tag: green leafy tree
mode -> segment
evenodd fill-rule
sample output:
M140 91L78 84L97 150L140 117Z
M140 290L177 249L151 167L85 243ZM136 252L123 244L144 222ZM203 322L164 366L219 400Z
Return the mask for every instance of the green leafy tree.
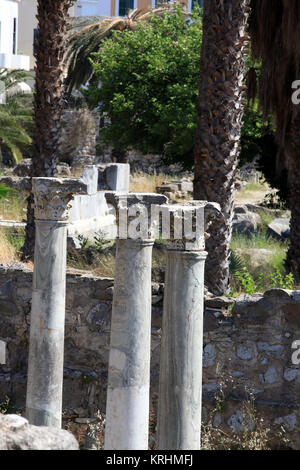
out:
M167 2L161 2L152 8L149 7L130 10L126 16L122 17L101 17L97 16L85 17L77 17L69 19L66 57L65 58L67 69L67 75L65 83L66 90L70 94L72 90L78 88L83 85L93 77L93 68L89 59L92 53L97 52L101 46L104 39L113 37L113 32L126 30L135 31L139 24L146 24L153 16L160 17L167 11L171 13L175 11L178 0L171 3Z
M188 20L182 8L178 6L172 14L165 13L159 17L154 17L146 24L139 24L135 31L114 32L112 39L105 40L99 52L95 54L92 62L97 82L90 85L85 94L91 107L98 106L102 115L109 117L101 133L104 142L125 149L134 148L144 153L154 153L163 155L174 160L179 160L191 165L193 160L193 145L196 126L198 85L199 77L201 41L202 37L201 10L196 7Z

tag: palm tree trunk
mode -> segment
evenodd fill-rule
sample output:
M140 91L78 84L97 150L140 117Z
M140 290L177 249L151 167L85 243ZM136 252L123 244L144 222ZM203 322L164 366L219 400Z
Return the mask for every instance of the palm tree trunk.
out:
M51 177L56 175L56 164L58 157L57 153L60 130L60 124L61 116L64 105L63 95L64 91L63 83L64 77L64 61L65 45L68 10L72 2L68 0L38 0L37 14L39 31L35 47L35 57L36 61L35 74L35 90L34 107L35 129L33 142L32 177L42 176ZM35 231L33 201L33 194L28 197L27 216L27 223L25 241L22 251L22 259L32 259L34 251L34 237Z
M206 284L209 290L219 296L228 290L230 247L235 189L235 179L238 160L242 118L243 114L243 86L248 39L246 31L250 9L248 0L205 0L204 5L203 28L203 40L202 45L198 111L198 122L194 154L195 161L194 198L220 203L224 217L213 223L210 230L211 236L207 241L208 258L206 264Z

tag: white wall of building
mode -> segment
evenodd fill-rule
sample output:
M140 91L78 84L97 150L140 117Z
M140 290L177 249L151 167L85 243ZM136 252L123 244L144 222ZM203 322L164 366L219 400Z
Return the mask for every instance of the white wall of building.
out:
M37 11L37 4L36 0L20 0L19 7L19 23L18 27L19 43L19 51L24 54L30 56L30 68L33 69L34 67L33 49L34 31L37 27L37 21L36 17Z
M96 15L103 16L110 16L111 8L111 0L78 0L74 6L75 12L75 16L92 16Z
M13 54L13 30L14 18L17 24L18 22L18 2L11 0L0 0L0 53L5 54ZM18 52L16 49L14 53Z
M29 57L25 55L21 55L19 52L18 41L18 36L19 0L0 0L0 68L17 69L29 69Z

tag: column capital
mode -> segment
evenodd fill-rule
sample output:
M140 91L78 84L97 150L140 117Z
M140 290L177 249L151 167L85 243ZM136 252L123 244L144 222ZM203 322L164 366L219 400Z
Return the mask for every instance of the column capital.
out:
M212 203L205 201L190 200L183 203L170 205L166 204L155 207L156 212L153 223L159 231L163 237L168 239L167 250L186 251L196 252L205 250L205 239L209 237L208 231L211 224L214 219L222 216L220 205L216 203ZM162 225L160 222L159 213L162 213Z
M128 208L139 203L147 208L151 208L152 205L159 205L168 203L168 198L164 195L153 193L128 193L124 194L111 191L106 191L105 195L107 202L113 205L117 209L122 208Z
M118 228L118 239L142 239L146 240L153 239L154 232L154 228L152 224L152 207L157 206L158 207L163 204L167 204L168 200L166 196L154 193L132 193L122 194L110 191L105 193L107 203L112 205L116 211L116 220Z
M70 202L73 198L74 194L86 194L87 190L87 185L82 180L73 178L57 178L37 177L32 179L32 189L35 201L35 216L37 220L67 221L69 216Z

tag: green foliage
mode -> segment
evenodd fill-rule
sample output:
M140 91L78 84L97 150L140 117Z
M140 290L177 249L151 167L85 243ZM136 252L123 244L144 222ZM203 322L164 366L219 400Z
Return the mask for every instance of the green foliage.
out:
M79 234L77 238L80 245L80 248L83 249L87 247L89 241L88 238L81 234Z
M103 142L114 145L118 143L121 148L134 148L144 153L155 153L193 165L193 145L197 116L196 110L200 69L200 58L202 34L202 26L200 9L196 7L192 14L192 19L187 20L182 8L177 6L174 14L165 13L160 17L154 17L146 24L140 24L135 31L114 31L112 40L106 38L98 54L94 54L93 65L97 84L91 84L85 94L91 107L99 106L101 114L110 118L101 133ZM97 86L101 81L101 87Z
M4 230L6 238L11 246L16 249L17 252L20 252L22 247L24 244L25 236L24 229L20 228L22 229L14 229L13 231L9 229Z
M242 257L238 254L233 251L231 251L230 258L230 263L229 270L230 268L230 273L234 275L237 272L242 270L244 266L244 261Z
M0 199L6 198L12 193L12 189L7 187L3 185L0 185Z
M269 281L271 287L275 288L279 288L291 290L293 289L295 284L295 280L293 274L291 273L287 274L283 274L278 267L274 267L274 273L268 275L262 274L259 275L259 281L263 281L266 277Z
M237 271L235 274L236 279L240 282L240 284L242 291L246 294L252 294L256 292L258 287L253 278L246 267L243 267L241 271Z
M241 270L234 273L234 277L239 283L239 291L250 295L257 292L261 292L268 288L278 288L292 290L295 285L295 280L293 274L291 273L286 274L281 271L279 267L273 266L274 271L271 273L260 273L255 281L254 277L245 265Z
M31 147L31 137L33 125L32 97L20 94L15 94L6 98L6 102L0 105L0 155L3 148L8 152L13 163L17 163L21 160L24 153L29 154ZM4 70L0 71L0 82L2 86L0 92L5 93L22 81L32 80L32 76L26 72L21 70L11 71Z
M107 241L106 233L104 230L100 230L98 231L97 231L94 237L94 244L95 248L101 251L102 250L108 245L109 241L108 239Z

